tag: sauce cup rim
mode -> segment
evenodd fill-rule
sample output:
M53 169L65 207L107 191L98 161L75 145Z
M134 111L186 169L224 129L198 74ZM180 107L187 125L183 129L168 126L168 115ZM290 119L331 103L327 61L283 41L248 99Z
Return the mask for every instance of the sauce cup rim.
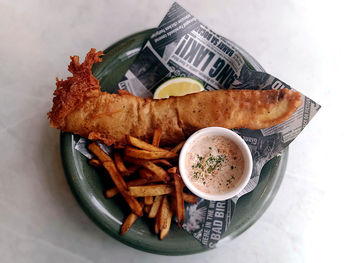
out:
M252 172L253 162L251 153L249 148L245 141L236 133L232 130L220 127L208 127L197 131L190 136L186 141L184 145L181 150L179 157L179 171L181 175L183 182L192 193L204 199L216 201L223 201L234 197L240 193L245 187L248 183L250 179ZM203 136L223 136L228 138L236 144L241 151L243 156L244 162L244 167L242 177L240 183L230 190L226 192L216 194L212 194L206 193L200 190L193 185L190 180L185 166L186 155L190 148L193 144L197 138L201 137Z

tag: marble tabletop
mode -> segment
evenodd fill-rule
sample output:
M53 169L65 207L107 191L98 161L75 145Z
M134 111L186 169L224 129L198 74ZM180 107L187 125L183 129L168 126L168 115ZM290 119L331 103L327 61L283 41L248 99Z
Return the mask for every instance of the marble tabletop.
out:
M59 149L59 131L49 127L46 113L50 110L56 75L61 78L68 76L66 69L70 55L76 54L82 56L92 47L103 49L120 39L132 33L157 26L173 1L168 0L86 1L47 1L41 0L20 1L0 0L0 177L0 262L11 262L206 262L348 262L348 244L350 216L348 198L350 179L346 164L349 160L349 141L345 134L349 125L349 85L346 79L349 74L349 5L347 1L291 0L281 1L277 0L259 1L230 0L214 1L179 0L178 2L214 30L239 44L255 57L267 71L310 97L323 106L311 123L291 145L287 170L278 194L264 215L250 228L236 239L208 252L189 256L171 257L154 255L133 249L113 239L97 227L84 213L75 200L67 184L61 163Z

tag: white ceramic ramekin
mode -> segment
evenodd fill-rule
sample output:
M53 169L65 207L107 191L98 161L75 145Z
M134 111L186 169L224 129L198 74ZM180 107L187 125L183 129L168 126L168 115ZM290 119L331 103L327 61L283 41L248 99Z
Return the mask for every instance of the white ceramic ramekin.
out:
M180 153L179 160L179 168L181 176L185 184L190 191L199 197L209 200L221 201L229 199L235 196L241 192L247 184L251 176L253 164L251 152L250 152L249 148L245 142L239 135L232 131L228 129L220 127L209 127L200 130L191 135L187 140L182 149ZM189 174L185 167L185 160L187 152L191 149L193 143L196 143L197 139L203 136L223 136L233 141L238 147L241 151L244 159L244 168L240 183L236 185L236 187L226 192L217 194L209 194L199 190L193 185L189 179Z

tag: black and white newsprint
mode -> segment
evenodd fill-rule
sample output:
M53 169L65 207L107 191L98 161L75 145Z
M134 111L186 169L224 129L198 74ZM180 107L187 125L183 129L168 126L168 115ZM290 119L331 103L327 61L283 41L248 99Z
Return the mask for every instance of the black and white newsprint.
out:
M238 50L239 48L232 42L212 31L189 13L178 4L174 3L158 27L147 42L119 84L117 88L127 90L135 95L145 97L152 97L154 91L160 84L173 77L191 77L202 82L206 90L225 89L279 89L291 87L282 81L266 73L256 71ZM197 204L185 204L185 221L183 228L191 234L205 246L214 247L230 224L235 205L239 197L253 190L258 183L260 172L265 163L286 148L305 127L320 108L320 106L306 96L302 96L303 104L288 120L281 124L262 130L251 130L245 129L235 130L248 144L252 153L254 164L253 173L247 186L240 195L230 200L218 202L199 199ZM82 141L75 146L84 154L85 143Z

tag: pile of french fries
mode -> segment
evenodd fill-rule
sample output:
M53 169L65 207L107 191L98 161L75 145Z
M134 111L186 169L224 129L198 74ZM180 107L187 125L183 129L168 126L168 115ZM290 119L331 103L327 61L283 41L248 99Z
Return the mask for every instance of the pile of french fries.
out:
M91 152L96 156L96 159L92 159L88 162L95 167L103 167L109 174L115 186L105 191L106 198L111 198L120 194L132 210L123 223L121 229L121 234L125 234L137 219L144 215L154 219L154 232L158 235L161 240L165 238L169 232L173 216L176 216L179 228L183 224L185 215L184 202L197 203L197 197L191 194L184 192L184 184L178 172L178 153L181 149L184 143L182 142L172 148L159 148L162 131L160 128L154 130L152 144L131 136L126 136L127 145L118 144L114 146L115 150L113 154L113 159L100 148L97 143L93 142L88 147Z

